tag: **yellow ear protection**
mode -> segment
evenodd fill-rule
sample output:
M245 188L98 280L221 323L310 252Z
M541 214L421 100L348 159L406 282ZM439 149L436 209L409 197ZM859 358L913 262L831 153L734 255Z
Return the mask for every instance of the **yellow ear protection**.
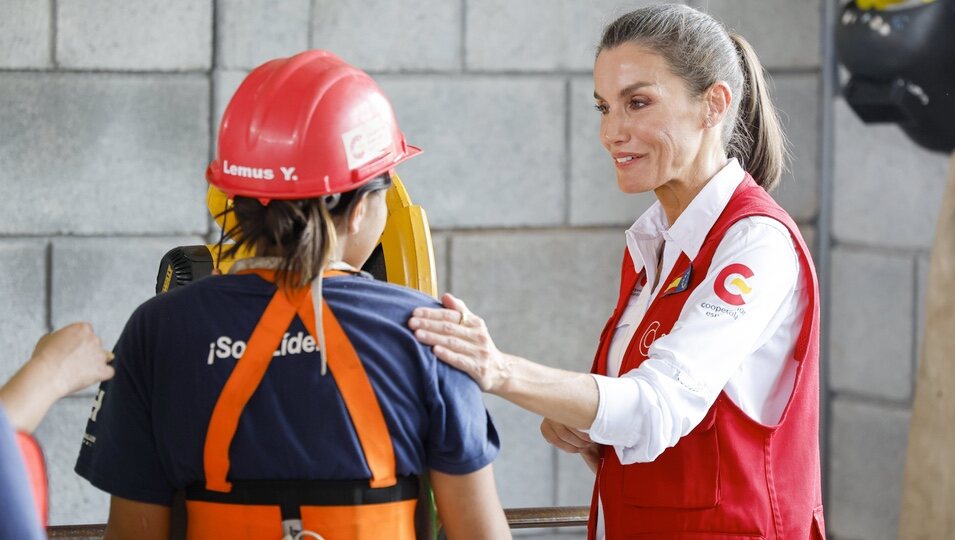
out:
M392 173L392 184L386 195L388 218L378 246L363 268L378 279L416 289L437 298L437 282L435 272L433 246L427 217L423 208L414 204L397 174ZM233 255L225 256L223 248L232 218L232 200L223 192L210 185L206 195L207 208L220 229L220 240L216 244L178 247L168 252L161 261L156 289L157 294L188 283L211 274L214 269L227 274L234 261L254 255L250 248L243 248Z

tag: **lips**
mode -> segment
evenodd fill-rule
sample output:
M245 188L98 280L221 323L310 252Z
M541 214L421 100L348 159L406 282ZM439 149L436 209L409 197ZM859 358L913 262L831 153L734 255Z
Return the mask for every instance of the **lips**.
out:
M625 153L622 152L618 153L613 153L612 157L615 163L618 168L625 168L633 165L646 155L645 154Z

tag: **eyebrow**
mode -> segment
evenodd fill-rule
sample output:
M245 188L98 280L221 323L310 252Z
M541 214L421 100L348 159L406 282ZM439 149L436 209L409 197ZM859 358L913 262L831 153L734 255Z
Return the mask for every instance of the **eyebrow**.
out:
M652 85L652 83L643 81L639 81L629 85L621 90L618 95L623 99L636 90L643 87ZM604 100L595 90L593 94L594 98L598 100Z

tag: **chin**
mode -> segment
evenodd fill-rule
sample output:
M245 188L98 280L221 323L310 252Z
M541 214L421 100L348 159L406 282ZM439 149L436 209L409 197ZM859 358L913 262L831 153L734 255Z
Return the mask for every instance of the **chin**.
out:
M636 178L629 176L624 176L618 175L617 180L618 188L621 192L629 194L635 194L644 193L652 190L653 188L652 182L647 181L646 179Z

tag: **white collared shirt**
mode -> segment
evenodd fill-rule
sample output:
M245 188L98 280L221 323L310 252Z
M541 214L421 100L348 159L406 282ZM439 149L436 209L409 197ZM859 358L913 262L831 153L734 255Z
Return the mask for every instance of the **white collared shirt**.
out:
M626 233L628 249L637 273L646 270L646 286L636 286L613 334L607 360L608 376L594 375L599 391L598 412L589 432L592 441L613 446L622 464L652 461L666 449L673 446L701 421L722 390L752 419L769 426L778 423L794 387L796 364L792 358L807 301L796 248L786 226L768 217L745 217L730 227L715 252L708 275L691 277L700 283L690 295L670 333L653 341L646 362L617 378L623 356L651 301L666 283L657 275L668 276L681 252L693 261L708 233L745 175L735 158L705 185L673 225L667 228L667 218L659 201L649 208ZM741 280L734 273L717 284L717 275L730 264L743 264L753 273ZM722 301L715 288L742 297L745 303L737 308ZM662 265L656 261L662 245Z

